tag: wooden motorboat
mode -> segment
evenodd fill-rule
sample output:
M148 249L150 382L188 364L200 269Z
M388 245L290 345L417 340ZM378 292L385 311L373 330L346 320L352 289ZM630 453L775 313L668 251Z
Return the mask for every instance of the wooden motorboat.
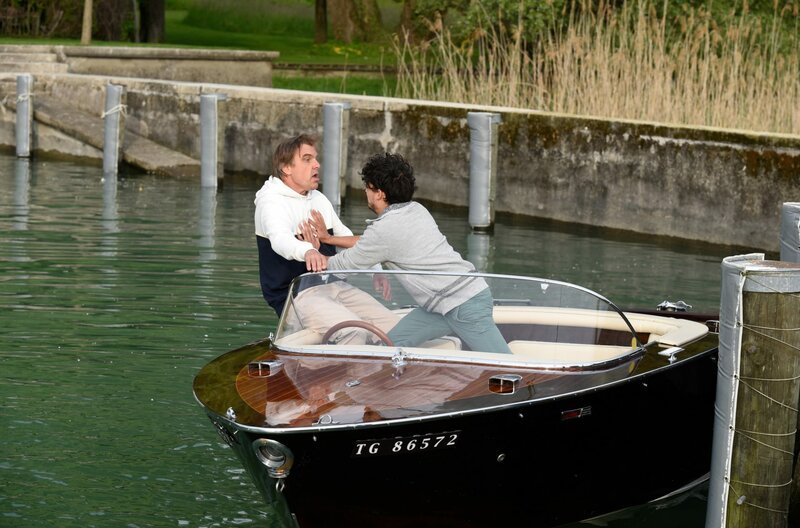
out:
M401 317L416 304L401 285L409 278L400 272L385 272L393 287L390 301L372 291L372 272L338 272L334 275L306 274L295 281L274 335L222 355L205 366L194 379L194 393L223 439L231 446L263 495L287 526L490 526L509 523L546 527L582 520L668 497L705 479L710 469L718 338L712 326L680 312L625 313L602 296L579 286L552 280L470 273L486 281L494 299L494 320L513 353L467 350L459 336L448 335L411 347L395 347L383 332L357 320L341 324L382 335L363 344L333 344L329 333L308 326L296 307L300 298L332 280L366 291ZM456 275L438 274L444 280L458 280Z

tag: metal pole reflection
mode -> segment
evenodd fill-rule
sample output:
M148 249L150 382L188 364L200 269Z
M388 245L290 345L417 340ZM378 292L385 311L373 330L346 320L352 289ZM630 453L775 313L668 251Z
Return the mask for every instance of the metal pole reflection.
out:
M215 223L217 200L217 187L200 186L200 200L197 226L199 235L197 239L198 255L196 271L198 280L196 286L196 293L194 297L196 304L207 306L213 304L214 296L212 292L214 288L213 279L214 271L213 262L217 257L215 246ZM210 309L207 313L197 311L196 316L201 319L210 320L214 319Z
M204 264L216 260L217 257L215 249L215 221L217 201L217 189L214 187L200 187L200 204L198 222L198 233L199 263ZM207 276L212 271L210 267L206 266L200 266L200 273Z
M106 236L103 236L101 243L103 250L100 255L107 257L115 257L117 253L117 240L116 233L120 232L118 221L117 186L117 178L116 174L106 174L103 179L103 209L101 219L101 225Z
M476 267L477 271L483 272L487 271L489 262L489 255L491 244L491 235L484 232L473 232L468 235L467 244L467 259Z
M17 230L27 230L29 217L30 205L30 176L31 170L29 158L17 158L15 161L15 177L14 200L14 211L12 217L12 229Z

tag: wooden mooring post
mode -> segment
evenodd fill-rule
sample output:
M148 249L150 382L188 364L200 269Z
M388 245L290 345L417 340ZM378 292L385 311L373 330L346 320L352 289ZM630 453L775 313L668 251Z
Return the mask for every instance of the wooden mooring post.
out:
M724 258L720 322L720 349L711 476L706 528L755 528L788 526L800 386L800 264L765 260L763 253Z

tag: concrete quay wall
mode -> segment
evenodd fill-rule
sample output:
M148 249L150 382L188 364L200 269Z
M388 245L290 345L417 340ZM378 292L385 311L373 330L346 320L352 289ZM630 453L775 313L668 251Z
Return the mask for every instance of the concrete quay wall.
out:
M199 94L226 93L227 100L219 103L219 123L224 129L224 162L226 171L248 171L268 175L272 150L278 141L302 131L322 135L322 103L329 101L350 102L347 185L361 188L358 171L368 156L386 150L403 154L416 168L419 198L459 206L468 205L469 131L466 118L469 111L487 111L500 113L495 211L771 251L777 251L781 204L800 201L800 137L628 121L615 121L498 107L482 107L391 98L314 93L239 86L63 74L36 76L35 90L101 116L107 82L127 87L127 128L191 157L199 158ZM0 145L13 141L13 123L6 114L0 122ZM52 144L68 145L62 140Z
M53 46L60 62L67 63L69 73L120 76L194 82L212 82L252 86L271 87L273 63L279 56L278 52L262 51L164 48L96 46Z

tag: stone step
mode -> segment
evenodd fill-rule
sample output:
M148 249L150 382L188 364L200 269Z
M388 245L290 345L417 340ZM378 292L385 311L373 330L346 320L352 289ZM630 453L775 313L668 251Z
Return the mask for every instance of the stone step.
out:
M16 51L14 52L0 52L0 62L5 63L9 62L12 63L22 63L26 62L41 63L52 63L59 62L56 53L25 53Z
M4 44L0 44L0 53L53 53L54 51L54 46L48 45L26 45Z
M29 62L25 63L13 62L6 62L0 54L0 73L10 73L8 72L52 74L68 73L68 65L64 63L50 62Z
M104 142L104 121L102 117L74 109L68 102L44 95L34 95L34 119L101 150ZM150 172L171 176L183 176L200 177L200 162L179 152L170 149L130 131L125 130L122 151L122 158L125 162ZM16 108L16 101L11 98L5 104L12 108Z

